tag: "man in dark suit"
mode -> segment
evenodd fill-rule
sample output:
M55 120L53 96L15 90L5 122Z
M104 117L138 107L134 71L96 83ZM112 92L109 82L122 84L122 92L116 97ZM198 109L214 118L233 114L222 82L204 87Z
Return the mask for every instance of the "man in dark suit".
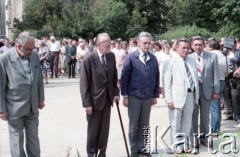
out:
M72 40L70 38L68 41L68 45L66 45L66 60L68 61L66 61L68 65L68 78L72 78L70 77L74 78L75 77L75 73L76 57L76 46L72 44Z
M16 45L9 53L5 53L0 56L0 114L0 119L8 121L10 142L11 156L14 157L25 157L26 155L23 144L26 143L26 151L28 156L40 157L40 148L38 135L39 115L39 109L41 109L45 106L44 101L44 93L43 78L39 58L37 53L33 52L33 50L35 47L35 40L33 36L28 32L21 32L16 40ZM26 136L24 139L24 131ZM26 139L26 142L23 141Z
M157 104L157 99L159 96L159 68L157 60L155 56L149 52L151 43L152 41L152 37L150 33L146 32L141 32L138 36L138 40L137 40L139 48L128 55L125 60L122 72L121 79L121 94L124 96L123 105L128 108L129 122L129 138L131 150L131 153L133 157L139 154L147 153L151 152L147 148L143 134L144 133L143 129L149 126L149 120L150 116L151 106Z
M220 90L220 84L219 71L217 55L203 50L205 45L204 40L202 37L198 36L192 39L192 41L191 46L194 51L194 53L190 54L190 58L191 56L196 62L198 75L199 89L199 97L200 95L199 105L195 104L194 109L192 123L192 133L199 133L198 130L198 121L199 109L200 111L200 133L202 133L206 136L209 132L209 118L211 102L213 100L217 100L219 96ZM201 138L200 140L201 144L207 147L211 145L207 142L207 138ZM193 147L198 147L198 142L197 144L195 140L194 142L192 137L191 136L191 140Z
M80 89L82 100L83 105L86 109L88 125L87 132L87 149L88 157L98 156L99 157L105 157L108 139L109 131L110 120L111 106L115 101L119 101L119 90L117 86L117 74L116 63L114 54L110 50L110 45L111 39L107 33L100 33L96 38L96 49L91 53L85 56L81 64L80 75Z

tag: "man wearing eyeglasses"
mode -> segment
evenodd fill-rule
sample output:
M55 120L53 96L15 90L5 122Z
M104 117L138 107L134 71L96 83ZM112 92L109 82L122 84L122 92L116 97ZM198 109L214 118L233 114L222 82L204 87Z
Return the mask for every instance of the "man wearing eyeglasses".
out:
M110 45L111 39L107 33L100 33L96 38L96 48L93 52L86 55L81 63L80 74L80 90L83 106L86 110L87 122L88 122L87 131L87 151L88 157L106 157L106 153L109 131L110 122L111 106L114 102L119 101L119 90L117 86L117 73L115 57L114 53L110 52Z
M10 147L12 157L22 157L29 156L40 157L40 148L38 134L38 127L39 123L38 119L39 115L39 109L44 108L44 95L43 76L42 76L40 63L38 55L33 49L35 49L35 38L28 32L21 32L16 40L16 46L11 50L7 53L2 54L0 58L0 118L3 120L8 122L9 129ZM26 152L25 152L23 144L26 143Z
M155 56L149 52L151 44L152 38L151 34L147 32L141 32L138 36L138 40L137 40L139 48L128 55L125 60L123 67L121 78L121 93L124 97L123 102L123 106L128 107L129 123L129 138L132 157L137 156L136 157L140 154L150 155L146 145L145 140L143 136L143 129L149 126L149 122L151 107L157 103L157 99L159 96L159 69L157 60Z

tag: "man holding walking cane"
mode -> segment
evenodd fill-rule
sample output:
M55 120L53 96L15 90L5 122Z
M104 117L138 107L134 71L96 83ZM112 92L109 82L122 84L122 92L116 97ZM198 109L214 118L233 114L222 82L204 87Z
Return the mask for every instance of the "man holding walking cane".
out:
M144 143L143 129L149 126L149 120L150 116L151 106L157 104L157 99L155 99L159 97L159 71L158 62L155 56L149 52L151 43L152 41L152 37L150 33L146 32L142 32L138 35L138 39L137 41L139 48L127 56L125 60L121 77L121 93L124 98L123 103L125 107L128 107L129 123L129 138L131 150L131 156L136 157L140 154L144 154L148 156L152 156L146 150L146 143Z
M117 72L115 59L115 55L110 51L111 39L107 33L99 33L96 38L96 48L93 52L86 55L81 63L80 74L80 89L82 100L83 105L86 109L87 119L88 123L87 132L87 149L88 157L106 157L106 151L108 139L109 131L110 120L111 106L114 102L119 102L119 90L117 86Z

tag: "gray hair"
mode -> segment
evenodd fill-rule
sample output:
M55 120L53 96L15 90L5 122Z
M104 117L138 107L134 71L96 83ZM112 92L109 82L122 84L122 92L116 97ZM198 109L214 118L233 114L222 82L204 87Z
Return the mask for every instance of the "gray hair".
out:
M103 37L109 37L109 38L111 37L107 34L109 33L101 33L97 35L96 39L96 43L97 45L101 42L103 41Z
M183 42L190 44L190 40L186 38L180 38L182 39L178 39L176 43L176 44L178 47L180 43Z
M25 45L27 41L33 39L31 40L35 40L35 37L29 32L21 32L18 36L16 40L17 43L21 45Z
M146 37L151 38L152 41L152 37L150 33L146 32L140 32L137 38L139 41L142 37Z

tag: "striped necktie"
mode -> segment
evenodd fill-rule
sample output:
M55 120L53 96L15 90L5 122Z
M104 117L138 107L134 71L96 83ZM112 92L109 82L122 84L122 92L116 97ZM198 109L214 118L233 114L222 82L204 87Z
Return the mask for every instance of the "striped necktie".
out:
M193 90L194 84L193 79L190 72L189 68L186 62L186 59L184 59L185 71L186 69L187 76L189 81L190 89Z
M202 60L200 55L197 56L197 62L196 60L197 66L197 71L199 83L202 83L201 72L202 74L202 67L201 60Z

